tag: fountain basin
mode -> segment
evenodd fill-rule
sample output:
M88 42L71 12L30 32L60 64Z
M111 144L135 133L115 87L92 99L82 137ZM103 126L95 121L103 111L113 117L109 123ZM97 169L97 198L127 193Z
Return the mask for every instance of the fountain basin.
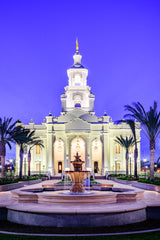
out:
M64 190L68 189L67 190L71 188L72 183L68 183L70 184L42 184L42 188L48 190L48 191L51 190L55 191L58 190L62 190L66 189ZM85 186L85 189L94 190L104 191L111 190L113 188L113 184L92 184L92 185L88 187L89 186Z
M32 189L12 190L12 196L13 198L18 200L19 203L39 203L56 204L61 203L69 205L76 204L102 204L100 203L107 204L111 203L128 202L135 202L139 200L143 199L143 192L145 191L139 190L128 189L118 188L114 188L113 186L112 191L92 191L92 194L87 194L87 190L85 194L65 194L63 193L67 191L66 190L62 191L57 191L49 192L51 191L43 192L44 188Z
M93 227L112 226L121 225L144 221L146 220L146 205L143 201L143 191L135 188L112 188L113 192L109 191L92 191L92 194L87 193L75 194L70 194L66 194L66 190L63 191L43 192L44 188L43 187L37 188L25 187L25 188L14 190L12 192L12 197L16 200L14 204L7 206L8 210L7 218L9 221L21 224L36 226L70 227Z

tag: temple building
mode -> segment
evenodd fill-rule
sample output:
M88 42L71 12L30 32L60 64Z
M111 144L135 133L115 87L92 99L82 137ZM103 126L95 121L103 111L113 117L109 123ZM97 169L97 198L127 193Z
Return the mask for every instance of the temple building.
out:
M41 125L36 125L32 119L28 126L21 123L27 129L35 130L36 136L39 136L43 140L44 148L42 148L38 145L32 148L31 153L31 172L50 172L51 175L57 175L66 170L72 169L72 164L69 162L74 159L74 155L78 152L84 162L83 169L94 171L95 174L105 175L106 173L124 173L126 168L125 153L125 149L123 148L114 141L116 136L122 135L124 137L132 135L131 131L128 125L124 123L120 124L115 124L112 120L112 118L105 113L102 117L95 116L94 103L95 97L87 83L88 70L82 65L81 60L82 57L79 52L78 42L76 42L76 52L73 57L74 61L72 67L67 70L68 80L68 84L65 88L65 92L61 96L61 101L62 107L60 116L54 117L50 112ZM130 153L129 170L131 168L132 174L134 169L134 149L130 147ZM17 144L16 149L16 159L17 173L19 170L19 147ZM24 161L23 165L27 174L27 155L24 155ZM136 130L137 139L140 140L140 129ZM139 154L138 159L140 159L140 143L138 143L138 150ZM140 161L138 161L138 171L140 171Z

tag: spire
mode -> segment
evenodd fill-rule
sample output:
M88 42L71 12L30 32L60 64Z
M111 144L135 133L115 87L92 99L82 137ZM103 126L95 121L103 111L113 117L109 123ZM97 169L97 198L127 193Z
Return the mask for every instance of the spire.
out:
M76 53L79 53L79 49L78 38L76 38Z
M76 52L73 57L74 61L74 63L72 67L70 68L84 68L84 67L81 63L81 59L82 57L79 52L79 47L78 38L76 38Z

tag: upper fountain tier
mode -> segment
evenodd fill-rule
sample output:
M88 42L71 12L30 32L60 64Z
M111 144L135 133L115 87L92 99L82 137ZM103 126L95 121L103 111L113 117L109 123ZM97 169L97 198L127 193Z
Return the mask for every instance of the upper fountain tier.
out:
M78 155L78 151L74 157L75 157L75 160L70 162L73 164L74 170L76 172L81 172L82 170L82 164L85 162L80 159L81 156Z

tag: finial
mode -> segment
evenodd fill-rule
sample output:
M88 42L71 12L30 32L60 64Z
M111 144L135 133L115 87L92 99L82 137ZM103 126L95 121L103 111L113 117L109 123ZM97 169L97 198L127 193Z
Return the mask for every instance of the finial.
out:
M76 39L76 52L78 53L79 52L79 48L78 39Z

